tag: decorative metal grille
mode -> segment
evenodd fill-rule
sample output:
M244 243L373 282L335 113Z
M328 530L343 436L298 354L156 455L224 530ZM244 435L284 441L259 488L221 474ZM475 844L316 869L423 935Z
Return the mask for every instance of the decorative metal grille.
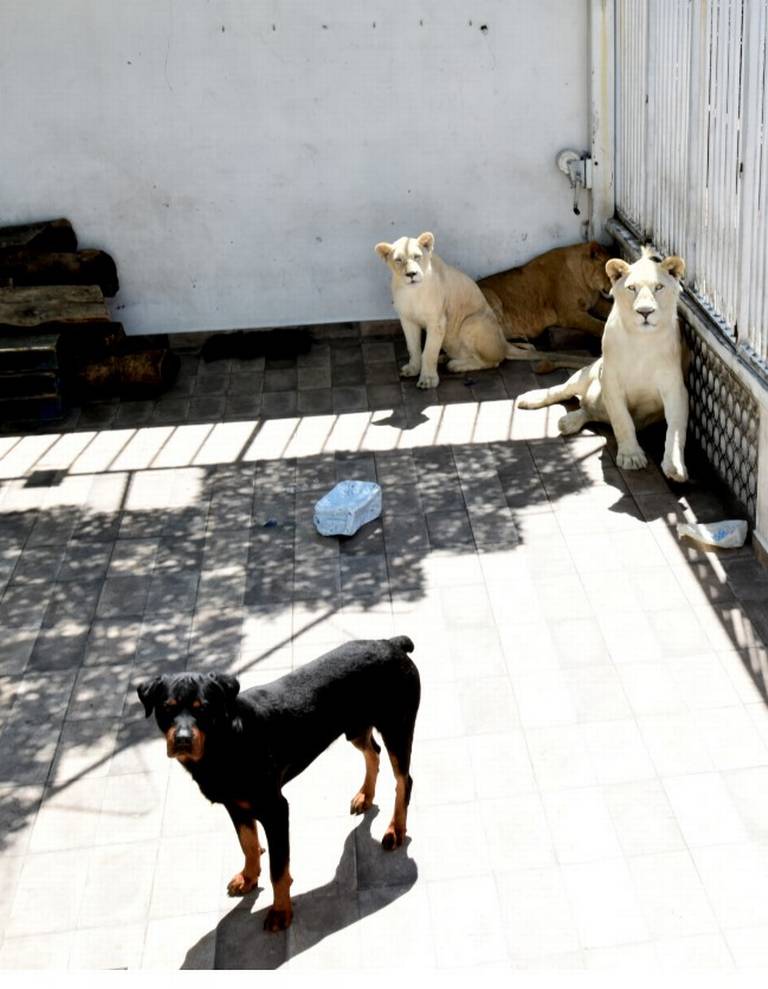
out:
M759 406L749 392L699 335L681 319L681 325L692 356L688 377L689 401L689 419L688 436L696 441L717 473L736 499L751 523L755 523L758 467Z

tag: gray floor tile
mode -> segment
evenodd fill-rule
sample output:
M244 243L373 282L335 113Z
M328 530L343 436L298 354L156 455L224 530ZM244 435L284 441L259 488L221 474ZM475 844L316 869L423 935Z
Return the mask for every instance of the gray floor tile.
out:
M0 675L20 674L24 672L39 632L39 626L31 627L18 627L0 626L0 638L3 644L2 651L0 655Z
M324 389L325 390L330 389L331 385L331 371L330 367L318 366L298 367L298 387L299 391Z
M392 968L392 943L400 961L430 969L641 964L710 966L757 958L765 926L755 893L766 873L763 777L768 765L768 719L759 689L766 660L760 636L768 631L762 572L747 553L710 558L674 537L674 521L690 510L722 518L723 504L704 489L673 495L657 468L625 473L614 467L615 443L601 431L574 438L429 446L159 469L105 470L87 481L61 472L36 472L42 506L30 512L3 511L22 490L0 480L0 868L12 901L0 917L0 963L14 965L63 960L119 967ZM328 750L342 771L328 778L302 776L290 794L296 870L295 923L288 935L263 935L261 924L271 893L221 907L220 835L194 809L202 799L190 779L166 758L164 740L138 700L136 684L159 673L229 669L246 685L263 683L351 638L389 636L411 634L423 685L412 767L415 783L406 847L388 855L379 845L394 795L385 753L375 810L359 823L343 816L362 762L348 745ZM147 421L212 423L269 417L323 416L393 408L406 446L420 442L428 406L493 401L541 384L526 365L506 362L496 370L451 377L426 394L398 377L405 353L403 334L378 340L347 326L347 337L292 359L201 361L185 354L179 387L154 403L108 403L86 410L84 425L127 429ZM376 480L383 488L383 516L349 539L320 538L312 522L313 504L337 479ZM192 849L206 865L173 890L165 879ZM60 484L82 483L86 509L54 504ZM162 798L170 778L169 803L178 814L166 834ZM455 406L444 414L443 434L463 417ZM160 507L138 507L144 483ZM90 812L94 797L101 806L95 837Z
M297 395L295 391L277 391L268 393L265 388L262 406L262 412L264 416L270 418L277 418L295 415L297 408Z
M359 385L341 386L332 388L332 395L333 411L337 413L366 411L368 407L367 395L365 387L361 384Z
M41 671L77 669L83 662L89 634L89 619L84 622L75 622L63 620L50 627L42 629L37 638L28 663L28 670Z
M24 720L17 720L7 723L0 735L0 784L12 783L22 785L44 783L48 777L57 746L61 729L60 722L31 723Z
M7 586L0 602L0 627L5 626L13 628L26 627L33 627L41 625L53 593L53 583L47 582L41 585L33 584L21 584L11 581Z
M128 617L141 617L145 610L150 583L150 578L145 576L121 576L107 578L104 582L98 602L97 614L99 618Z
M146 599L146 610L150 613L168 613L189 612L194 608L199 580L199 571L193 571L174 573L155 573L150 580L148 593Z
M290 369L266 369L264 376L264 384L263 389L265 393L293 391L297 388L298 380L297 370L294 368Z
M333 410L333 401L331 387L321 388L301 388L298 393L297 406L298 413L304 415L325 415L330 414Z

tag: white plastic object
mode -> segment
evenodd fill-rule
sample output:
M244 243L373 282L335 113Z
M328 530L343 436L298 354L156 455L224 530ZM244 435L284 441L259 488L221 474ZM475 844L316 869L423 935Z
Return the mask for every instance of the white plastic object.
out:
M382 498L380 485L371 482L347 480L339 483L315 504L314 523L320 534L325 536L338 535L352 536L363 525L378 517L382 510Z
M677 529L679 537L687 536L705 545L723 548L737 548L743 546L748 532L748 525L746 521L740 520L724 520L719 522L694 524L682 523L678 524Z

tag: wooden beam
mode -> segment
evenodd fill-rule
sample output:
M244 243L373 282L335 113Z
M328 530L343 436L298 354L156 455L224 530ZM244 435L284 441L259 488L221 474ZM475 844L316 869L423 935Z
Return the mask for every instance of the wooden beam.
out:
M26 249L16 251L0 252L0 285L7 287L18 287L48 285L97 285L105 296L115 296L119 287L116 266L112 258L104 252L93 250L81 251L76 253L50 252L40 253Z
M71 252L77 250L77 238L70 222L63 218L29 224L4 227L0 228L0 253L6 250L18 250L22 249L40 251Z
M45 323L56 322L61 323L110 322L110 317L99 286L65 286L20 287L11 289L0 289L0 323L20 327L35 327Z

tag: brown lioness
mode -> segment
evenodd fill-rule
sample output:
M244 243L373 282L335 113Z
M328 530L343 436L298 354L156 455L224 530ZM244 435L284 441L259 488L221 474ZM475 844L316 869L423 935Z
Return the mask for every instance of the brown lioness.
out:
M601 294L610 292L611 284L604 268L611 255L596 241L550 250L522 266L492 275L479 281L478 285L494 312L507 339L535 339L548 327L555 326L585 331L598 337L602 336L606 319L610 311L610 303ZM591 315L589 309L594 309L602 318Z

